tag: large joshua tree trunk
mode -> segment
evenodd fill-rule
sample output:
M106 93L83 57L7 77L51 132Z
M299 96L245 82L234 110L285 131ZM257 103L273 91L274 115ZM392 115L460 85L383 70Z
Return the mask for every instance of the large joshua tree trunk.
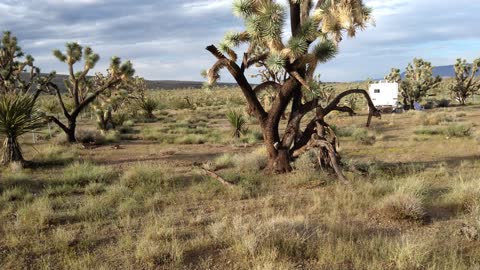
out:
M2 148L2 157L1 161L2 165L5 165L13 162L17 162L24 163L24 159L21 150L20 146L17 139L13 137L8 137L4 140Z

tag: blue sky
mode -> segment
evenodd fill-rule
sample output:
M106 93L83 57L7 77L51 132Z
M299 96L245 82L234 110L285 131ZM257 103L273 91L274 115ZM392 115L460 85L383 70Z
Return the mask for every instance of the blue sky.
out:
M0 0L0 31L10 30L18 37L25 52L32 54L44 72L55 70L59 73L65 73L65 66L53 58L51 51L56 48L63 49L66 41L76 41L91 47L103 57L96 70L101 71L106 69L109 57L116 55L133 61L137 74L148 79L179 80L201 80L200 71L212 65L214 60L204 48L208 45L220 41L227 30L242 30L242 22L231 15L231 0L24 0ZM438 66L452 64L459 56L470 61L480 56L480 28L477 24L480 11L480 0L365 0L366 4L373 8L376 26L359 33L355 39L344 39L340 46L340 54L332 61L317 68L324 81L349 81L383 77L393 67L403 68L415 57L422 57ZM233 81L228 74L223 74L222 81Z

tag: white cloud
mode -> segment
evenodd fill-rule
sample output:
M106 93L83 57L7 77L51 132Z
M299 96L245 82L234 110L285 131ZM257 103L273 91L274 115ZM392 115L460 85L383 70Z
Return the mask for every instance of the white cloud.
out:
M230 8L232 4L232 0L212 0L208 1L202 1L190 3L186 3L182 5L182 7L186 13L200 15L202 14L220 10L225 10Z

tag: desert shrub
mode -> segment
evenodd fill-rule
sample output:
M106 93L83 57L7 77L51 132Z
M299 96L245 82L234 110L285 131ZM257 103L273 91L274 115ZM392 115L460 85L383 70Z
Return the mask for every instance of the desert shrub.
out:
M189 98L183 98L175 97L168 101L167 107L175 110L190 109L195 109L195 105L191 102Z
M448 126L443 130L443 134L446 136L453 137L467 137L471 135L472 131L472 130L471 126L462 124L453 124Z
M133 127L135 125L135 121L131 119L129 120L124 121L122 125L126 127Z
M233 155L229 153L226 153L216 158L215 159L213 163L213 164L215 168L213 169L217 170L229 168L233 167L234 165Z
M315 171L316 169L316 165L317 159L316 154L313 149L301 155L299 158L297 158L293 164L293 165L296 169L300 171L305 172Z
M123 123L130 119L130 117L128 113L124 112L117 112L112 115L112 122L115 127L118 127L123 125Z
M112 143L119 142L120 140L120 132L117 130L111 130L109 131L108 131L103 134L104 138L104 141L107 143Z
M442 132L441 130L437 128L432 128L422 127L415 130L414 129L414 134L421 135L437 135L442 134Z
M446 99L440 99L439 101L438 99L436 106L440 108L449 107L450 103L450 100Z
M375 143L376 137L372 132L365 128L356 128L353 133L352 136L356 141L362 144L368 145L372 145Z
M333 125L331 125L331 127L333 130L336 136L341 137L351 137L353 134L355 130L355 128L353 127L340 127Z
M244 143L251 144L255 144L263 141L263 135L260 131L252 130L248 130L245 134L241 136L240 141Z
M175 143L178 144L203 144L207 142L208 141L207 137L201 134L189 134L175 138Z
M76 138L79 143L101 145L106 143L105 137L101 132L97 130L85 129L78 129L76 133Z

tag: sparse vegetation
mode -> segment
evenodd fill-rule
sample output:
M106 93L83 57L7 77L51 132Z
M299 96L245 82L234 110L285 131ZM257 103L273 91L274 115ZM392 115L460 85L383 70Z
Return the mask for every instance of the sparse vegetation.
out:
M68 43L66 53L56 51L55 56L65 63L70 71L66 81L66 94L50 81L57 75L42 76L30 57L23 58L15 38L7 32L0 43L0 138L6 140L2 149L4 166L0 166L0 269L392 269L478 269L480 265L480 163L478 159L480 106L476 104L454 105L448 108L451 80L442 81L435 98L428 98L426 110L384 115L380 120L370 121L372 116L380 116L366 92L358 88L363 83L324 83L314 74L316 66L332 58L344 33L353 36L370 21L371 10L358 0L316 1L290 1L285 6L278 1L234 0L234 13L245 21L245 32L227 34L219 49L212 45L207 48L218 60L206 73L212 82L217 81L221 67L228 69L240 87L233 88L208 85L201 89L150 90L142 78L132 78L132 65L113 58L108 75L86 76L99 60L97 55L75 43ZM412 87L405 96L407 105L419 100L440 81L432 77L430 63L416 59L408 68L402 90ZM246 81L246 69L255 66L262 83L254 87ZM233 49L246 42L247 51L241 61ZM45 113L58 127L43 126ZM52 90L58 100L55 104L44 92ZM394 69L390 81L400 81L400 73ZM83 72L74 73L74 64L84 64ZM459 61L459 70L465 69L466 61ZM285 21L288 8L291 22ZM366 103L359 102L360 95L366 98ZM19 76L27 70L31 76ZM289 28L291 35L282 35Z

